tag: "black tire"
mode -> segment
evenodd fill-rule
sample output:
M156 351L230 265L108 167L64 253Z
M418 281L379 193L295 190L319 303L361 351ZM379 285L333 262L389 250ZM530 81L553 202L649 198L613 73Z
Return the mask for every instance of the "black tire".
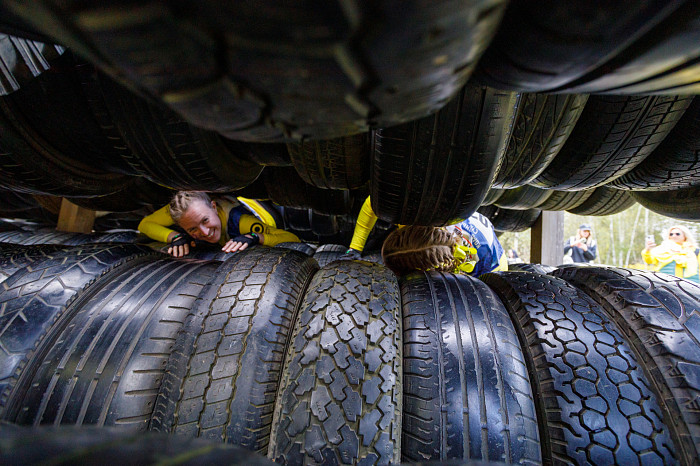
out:
M587 190L568 192L570 191L559 191L553 190L553 191L550 197L537 207L542 210L551 211L560 211L572 209L577 207L587 200L592 195L595 190Z
M253 143L231 140L224 138L224 142L231 152L242 158L262 166L275 166L284 167L293 166L292 161L286 144L262 143Z
M120 133L131 151L122 157L130 157L127 161L136 172L156 183L177 190L200 190L226 192L242 188L252 183L260 174L263 167L232 152L219 135L192 126L167 109L153 104L130 91L103 75L95 77L104 99L104 103Z
M62 196L96 196L110 194L123 188L130 177L120 174L108 173L88 164L82 163L64 154L54 145L54 141L45 139L40 132L41 128L37 128L24 116L31 113L29 106L21 105L23 97L28 91L21 89L8 97L0 98L0 131L2 135L0 142L0 151L3 155L0 165L0 187L21 192ZM75 152L83 150L79 147L74 147ZM45 107L47 103L40 102Z
M573 130L583 110L588 97L587 95L548 95L527 93L521 97L514 123L514 128L493 184L497 188L514 188L526 185L539 176L559 152Z
M700 380L696 376L700 366L700 315L695 311L700 308L700 286L670 275L614 268L586 267L562 267L552 274L563 279L585 292L599 303L623 332L637 356L638 360L647 373L662 409L679 457L681 464L693 464L700 456L700 412L688 406L700 398Z
M7 95L19 89L25 84L30 82L40 74L48 70L51 62L64 53L65 49L59 45L50 44L11 35L0 33L0 61L4 66L0 67L0 96ZM3 9L3 23L7 12Z
M370 252L363 252L362 257L361 255L361 260L375 263L380 265L384 265L384 262L381 253L381 251L372 251Z
M100 288L94 282L108 283L112 275L119 273L119 269L146 259L150 249L134 245L88 245L59 251L42 260L32 263L17 271L2 283L3 290L0 294L0 340L3 350L0 354L0 415L4 415L5 408L13 405L13 399L24 392L17 387L18 378L26 368L41 364L41 354L43 350L52 346L58 334L69 323L75 310L73 306L80 299L89 299L92 291Z
M591 96L576 126L567 141L542 174L533 180L531 184L544 188L575 191L604 185L630 171L647 157L666 137L676 124L692 101L691 96Z
M324 189L355 189L366 185L369 180L370 141L367 133L353 136L329 140L317 141L306 141L288 144L288 149L292 162L300 177L307 183L313 186Z
M141 235L138 231L114 231L110 232L98 233L93 234L92 240L89 242L96 243L135 243L142 242L146 238L145 235Z
M341 258L344 254L344 252L330 251L322 251L320 252L315 252L313 256L314 259L317 263L319 267L324 267L329 264L336 261Z
M636 191L630 192L631 198L646 208L654 212L668 217L695 222L700 221L700 186L668 191Z
M133 433L121 432L116 429L79 428L71 426L30 428L3 423L0 427L0 441L4 447L0 450L0 463L8 465L35 465L48 463L67 466L71 464L93 465L104 464L127 464L150 465L164 462L185 465L218 464L255 466L274 466L272 462L261 456L238 447L213 443L198 439L194 439L144 432Z
M310 244L302 242L284 242L276 245L273 247L280 248L284 248L298 251L309 256L313 256L316 250L316 247Z
M515 232L524 231L531 227L537 220L541 213L541 209L517 210L504 209L493 206L487 206L487 208L480 208L479 212L490 220L497 232ZM492 209L488 208L495 207Z
M664 425L656 399L637 361L614 323L608 320L602 308L592 299L563 280L550 276L525 272L484 273L480 278L489 285L501 299L510 313L526 357L536 402L544 464L675 464L673 445Z
M270 200L280 206L301 209L310 209L317 213L332 215L346 214L352 211L353 199L355 195L353 191L323 189L310 185L303 181L294 168L290 167L266 167L262 175Z
M124 188L117 192L105 196L85 198L69 198L70 202L84 208L97 211L112 212L131 212L139 209L145 206L162 206L169 203L176 191L164 187L156 184L142 177L133 177L130 181Z
M495 0L485 0L462 5L447 0L428 2L362 1L349 9L335 3L289 5L279 1L269 2L265 8L238 2L224 5L217 1L201 1L196 8L181 9L174 5L143 13L139 24L119 20L114 11L98 10L72 2L57 8L49 2L17 5L16 11L21 17L98 64L104 70L122 78L160 98L192 124L221 133L231 139L265 142L307 138L330 139L409 121L434 113L464 85L499 23L506 2ZM114 8L128 8L128 2L116 2ZM88 27L84 20L86 14L92 18ZM230 31L236 31L236 40L230 37Z
M621 189L652 191L662 191L685 188L700 185L700 98L694 97L692 102L680 120L668 136L653 152L631 171L610 183L610 186Z
M340 244L325 244L317 247L315 252L317 253L324 252L340 252L344 253L349 249L345 246Z
M42 229L29 233L26 237L21 237L16 241L20 244L28 246L33 245L56 245L75 246L84 244L90 242L91 236L87 234L57 231L52 229Z
M543 274L547 274L557 269L556 267L547 265L528 263L517 263L513 264L508 264L508 271L514 271L529 272Z
M56 343L44 351L40 364L24 370L16 386L24 388L5 409L3 418L20 425L59 424L114 426L131 431L146 431L153 412L156 398L175 339L201 290L210 280L218 264L201 262L196 264L166 259L142 263L127 269L123 268L87 300L83 300L66 327L57 336Z
M304 297L286 355L279 395L276 402L268 458L288 464L329 463L387 464L400 462L401 409L402 397L401 349L401 326L399 288L396 276L383 266L359 261L344 261L322 269L315 274Z
M527 210L537 208L551 196L553 191L525 185L517 188L504 190L505 191L494 203L497 207L515 210Z
M607 92L632 94L654 93L689 94L697 90L693 69L699 55L695 38L698 32L697 20L700 13L697 2L691 1L666 2L650 1L638 1L633 5L617 2L603 2L593 7L588 1L571 1L564 3L553 0L525 0L511 3L496 37L479 64L481 78L494 87L527 91Z
M257 248L234 256L219 267L214 278L201 293L200 299L187 320L184 332L178 337L157 402L151 428L155 430L170 431L190 437L200 437L237 444L262 453L267 452L275 400L282 371L282 364L289 337L305 288L317 267L311 258L296 251L271 248Z
M518 95L506 93L468 83L455 98L436 114L414 122L390 128L374 131L374 152L370 188L372 207L377 216L391 223L436 226L448 225L467 218L480 206L488 191L508 140Z
M401 279L404 332L404 394L402 460L409 462L450 459L491 461L518 464L542 464L538 425L530 381L523 353L508 312L498 298L483 282L468 276L425 272L412 274Z
M506 192L502 189L498 189L491 187L482 201L481 206L485 206L492 205Z
M48 257L52 254L66 248L56 245L27 246L11 245L3 243L0 247L0 283L3 282L18 270L24 268L28 265L35 262L40 261Z
M313 257L321 268L335 261L344 255L348 248L347 246L338 244L325 244L319 246L314 253L312 257Z
M582 203L571 209L567 209L568 212L577 215L583 215L604 216L619 213L634 205L635 200L630 192L607 187L600 187L595 189L591 195Z

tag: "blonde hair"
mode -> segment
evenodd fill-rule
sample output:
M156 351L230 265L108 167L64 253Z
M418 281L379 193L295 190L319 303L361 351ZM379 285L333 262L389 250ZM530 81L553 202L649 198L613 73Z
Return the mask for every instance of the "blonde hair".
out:
M685 243L689 245L694 248L697 248L697 244L695 239L693 235L687 227L679 225L676 225L669 227L667 237L671 230L676 229L680 230L683 234L685 238Z
M169 209L172 220L178 223L184 214L193 202L197 200L204 202L207 206L211 205L211 199L205 192L197 191L178 191L173 197L169 204Z
M450 232L443 228L419 226L406 226L391 233L384 242L382 249L382 257L385 265L395 273L399 275L418 270L423 271L431 270L442 271L453 271L459 264L454 257L454 249L458 239Z

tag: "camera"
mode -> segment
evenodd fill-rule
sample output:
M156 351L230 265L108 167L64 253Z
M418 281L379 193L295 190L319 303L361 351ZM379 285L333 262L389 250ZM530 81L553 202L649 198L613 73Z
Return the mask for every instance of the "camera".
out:
M587 238L581 238L580 242L583 244L586 244L587 242Z

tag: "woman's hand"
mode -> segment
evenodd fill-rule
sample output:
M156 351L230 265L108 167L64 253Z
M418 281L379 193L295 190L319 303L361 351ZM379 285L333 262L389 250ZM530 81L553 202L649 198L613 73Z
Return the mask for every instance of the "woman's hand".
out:
M649 250L653 248L656 247L656 243L652 240L647 239L646 244L645 250Z
M233 252L242 251L246 249L250 246L256 245L260 242L260 238L256 234L252 233L254 234L240 235L230 240L223 246L222 251L228 253Z
M168 246L167 253L172 256L177 258L185 256L189 254L190 250L190 244L192 243L192 239L188 236L182 235L175 235L170 242Z

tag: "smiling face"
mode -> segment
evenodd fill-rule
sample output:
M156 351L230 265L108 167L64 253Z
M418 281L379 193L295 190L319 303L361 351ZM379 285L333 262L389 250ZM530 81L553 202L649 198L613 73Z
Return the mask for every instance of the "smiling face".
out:
M681 230L676 228L672 228L669 232L669 238L670 240L679 244L682 244L686 239L684 234Z
M215 201L208 204L200 200L195 200L190 205L181 217L178 223L185 231L195 239L212 243L217 243L221 237L221 222L217 214Z
M580 230L580 233L581 237L586 238L588 238L589 237L591 233L590 230L589 230L583 229L585 230Z

